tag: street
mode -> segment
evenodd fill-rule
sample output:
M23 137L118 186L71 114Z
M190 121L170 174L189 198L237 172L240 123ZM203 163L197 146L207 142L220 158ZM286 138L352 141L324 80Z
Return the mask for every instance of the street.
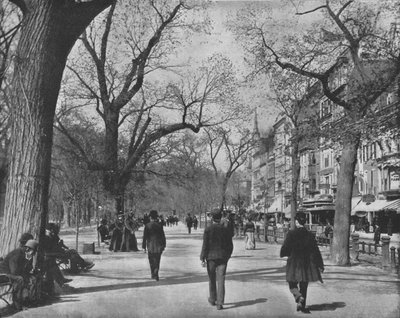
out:
M257 242L255 250L245 250L243 240L238 238L234 238L234 252L228 264L224 310L218 311L207 302L208 292L208 281L206 269L202 267L199 258L202 241L202 228L187 235L185 226L181 224L174 227L166 227L167 247L161 259L160 278L158 282L151 279L147 256L144 252L110 252L105 246L97 247L97 234L94 227L80 235L80 243L96 242L97 255L81 255L96 262L95 267L89 271L80 275L66 277L73 278L71 285L75 290L64 291L57 302L41 307L31 308L15 314L11 317L164 317L275 317L299 317L306 314L295 312L295 303L285 280L285 259L279 259L280 245ZM396 275L385 272L375 267L364 265L340 267L330 265L329 260L325 260L324 284L318 283L310 283L307 303L313 317L365 317L396 318L400 317L400 282ZM66 244L73 248L75 244L75 234L60 234ZM136 232L140 246L142 232ZM322 246L321 250L324 256L326 252Z

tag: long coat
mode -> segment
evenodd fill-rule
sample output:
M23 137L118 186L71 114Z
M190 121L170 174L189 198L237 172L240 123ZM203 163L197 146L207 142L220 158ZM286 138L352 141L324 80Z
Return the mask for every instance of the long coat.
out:
M33 262L32 264L33 259L29 260L25 259L25 254L24 249L20 247L8 253L6 257L0 263L0 273L7 274L16 275L25 277L29 274L33 267Z
M162 253L164 250L166 246L166 241L165 234L163 228L163 227L160 223L153 221L151 221L145 225L144 230L142 245L143 250L144 249L148 248L147 249L149 253Z
M203 236L203 243L200 258L202 261L207 260L221 260L228 261L232 253L233 249L232 236L230 230L221 223L213 223L205 229Z
M321 254L318 247L316 240L313 234L303 227L290 230L281 248L280 255L281 257L288 256L286 270L286 280L289 282L308 282L319 281L323 282L321 276L320 269L324 270L324 266Z

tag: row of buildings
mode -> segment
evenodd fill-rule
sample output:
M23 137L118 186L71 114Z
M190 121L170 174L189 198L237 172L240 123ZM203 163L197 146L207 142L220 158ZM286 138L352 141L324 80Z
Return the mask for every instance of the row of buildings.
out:
M362 228L368 229L365 225L379 224L383 231L389 231L400 232L400 139L389 130L372 138L363 139L359 148L353 187L352 210L352 221L357 229ZM278 115L274 122L266 125L261 111L255 111L254 133L259 145L253 153L250 167L251 173L251 205L254 210L265 213L279 221L285 218L290 218L292 183L292 175L291 138L292 126L289 118L282 113ZM333 223L340 165L340 146L334 140L334 136L329 141L321 137L317 138L318 142L311 145L306 142L300 143L300 174L298 186L297 201L299 208L308 213L310 223L324 225L329 221ZM341 119L344 113L341 107L336 105L326 98L316 82L313 88L310 106L318 118L318 125L323 126ZM399 86L398 82L379 97L374 108L380 114L398 114L400 103ZM338 70L332 82L339 87L346 85L347 71L348 65L345 59L343 63L338 63Z

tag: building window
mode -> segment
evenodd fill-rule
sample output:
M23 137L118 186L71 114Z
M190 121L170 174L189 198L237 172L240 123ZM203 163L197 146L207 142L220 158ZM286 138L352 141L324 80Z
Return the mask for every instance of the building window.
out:
M370 158L372 159L376 159L376 144L375 142L371 144L370 147Z
M331 101L327 99L322 101L321 100L320 107L320 117L323 118L328 115L332 113Z
M324 153L324 168L325 168L329 167L330 163L329 157L329 153Z
M374 187L374 178L373 171L370 171L371 188Z

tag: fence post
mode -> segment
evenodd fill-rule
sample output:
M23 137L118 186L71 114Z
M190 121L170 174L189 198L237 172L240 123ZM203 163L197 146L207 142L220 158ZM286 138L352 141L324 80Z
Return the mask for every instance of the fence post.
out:
M365 241L363 241L361 242L362 246L362 253L365 253Z
M351 233L352 245L352 253L353 259L358 260L359 254L359 234L355 233L353 233L352 235Z
M389 250L390 238L389 236L385 236L381 238L382 244L382 267L383 269L387 269L390 265L389 257Z
M397 268L397 272L400 277L400 248L398 248L397 251L397 261L398 259Z
M370 255L372 252L372 245L377 246L373 243L368 243L368 254Z
M391 248L390 246L390 254L391 266L394 270L396 266L396 249L393 245Z

